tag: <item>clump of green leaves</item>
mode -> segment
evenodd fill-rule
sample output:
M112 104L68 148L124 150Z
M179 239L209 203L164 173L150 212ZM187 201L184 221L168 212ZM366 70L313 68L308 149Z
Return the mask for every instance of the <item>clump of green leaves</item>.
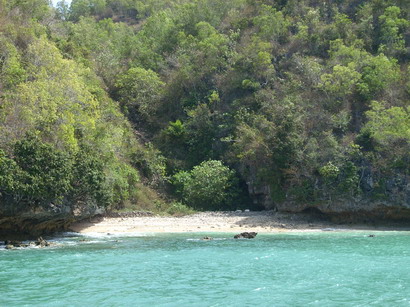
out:
M237 180L234 171L223 165L221 161L209 160L202 163L196 166L190 171L181 171L173 176L172 181L177 191L184 203L196 209L216 210L229 208L233 206L232 202L237 195Z
M98 207L118 206L130 198L138 180L138 176L135 170L117 162L119 169L115 170L115 176L111 175L112 169L106 167L102 156L96 155L90 148L84 147L77 152L63 151L56 148L52 145L41 141L38 137L30 135L15 143L12 156L0 151L0 201L6 201L11 205L15 205L20 208L30 206L41 206L46 207L51 204L73 206L80 203L93 208Z
M177 216L181 216L191 214L195 212L195 211L193 208L186 205L180 202L172 202L167 209L166 212L171 215Z

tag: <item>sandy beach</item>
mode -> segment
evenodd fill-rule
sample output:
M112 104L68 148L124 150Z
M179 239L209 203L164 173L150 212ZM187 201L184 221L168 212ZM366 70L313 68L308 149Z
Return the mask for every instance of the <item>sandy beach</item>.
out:
M75 232L86 233L130 233L139 232L150 233L173 232L229 232L236 233L248 231L252 231L260 233L264 233L298 231L316 231L356 229L359 230L387 230L384 228L366 225L335 224L320 217L316 216L301 214L281 213L270 211L263 211L261 212L203 212L181 217L157 216L127 217L98 217L73 224L70 229Z

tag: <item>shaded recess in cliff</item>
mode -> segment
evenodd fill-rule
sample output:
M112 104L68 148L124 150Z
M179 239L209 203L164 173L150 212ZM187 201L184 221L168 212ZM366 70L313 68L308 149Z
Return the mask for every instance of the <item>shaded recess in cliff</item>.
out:
M39 207L17 212L8 207L9 210L5 210L5 206L0 206L0 239L9 239L14 237L25 238L35 238L41 235L50 234L61 231L66 231L72 223L95 215L104 213L103 209L78 206L74 208L67 206L50 206L46 208Z

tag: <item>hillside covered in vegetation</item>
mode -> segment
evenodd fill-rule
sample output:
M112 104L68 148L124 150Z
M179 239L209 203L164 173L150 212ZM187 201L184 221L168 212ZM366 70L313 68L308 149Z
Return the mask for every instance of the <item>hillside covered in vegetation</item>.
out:
M70 5L61 0L55 8L46 0L0 0L0 218L42 211L52 216L62 214L93 215L99 207L111 209L187 210L186 206L201 210L211 210L244 208L293 211L316 207L323 212L354 215L360 213L381 218L410 218L410 6L408 0L297 0L145 0L72 0Z

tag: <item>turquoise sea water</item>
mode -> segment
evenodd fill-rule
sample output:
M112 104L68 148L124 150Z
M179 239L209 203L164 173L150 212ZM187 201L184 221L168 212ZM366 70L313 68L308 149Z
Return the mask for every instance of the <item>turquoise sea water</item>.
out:
M232 240L233 234L167 234L122 236L77 236L73 234L53 239L58 245L52 248L11 250L0 249L0 306L410 306L410 232L370 232L376 237L368 237L369 232L320 232L259 235L253 240ZM212 241L199 240L206 235L211 235L216 239Z

